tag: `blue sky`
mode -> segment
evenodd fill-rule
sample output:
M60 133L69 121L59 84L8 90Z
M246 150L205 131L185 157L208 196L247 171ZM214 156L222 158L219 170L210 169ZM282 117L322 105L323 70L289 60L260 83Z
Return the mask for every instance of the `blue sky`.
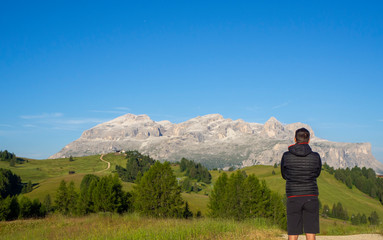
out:
M383 5L380 1L264 1L2 1L0 8L0 79L1 83L0 148L15 152L18 156L45 158L57 152L68 143L78 138L84 130L126 113L147 114L154 120L167 120L178 122L200 115L219 113L228 118L263 123L272 116L284 123L303 122L311 125L317 136L333 141L350 142L371 142L375 158L383 162L383 92Z

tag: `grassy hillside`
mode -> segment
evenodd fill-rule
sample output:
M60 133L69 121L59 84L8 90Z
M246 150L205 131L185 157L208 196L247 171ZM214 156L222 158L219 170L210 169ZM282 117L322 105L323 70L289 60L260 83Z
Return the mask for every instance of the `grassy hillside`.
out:
M103 175L113 173L117 164L125 167L126 163L125 155L107 154L102 158L111 163L110 169L106 170L107 164L100 160L100 155L89 156L85 157L75 157L71 163L68 159L36 160L30 160L22 164L17 164L16 167L10 167L7 162L0 162L0 168L6 168L10 169L15 173L21 176L23 182L31 181L36 185L33 191L25 195L31 198L38 198L41 200L49 193L54 198L57 189L61 180L74 181L76 186L79 187L82 177L87 174L92 173L100 176ZM375 199L373 199L355 188L351 189L347 188L344 184L336 180L333 176L323 171L318 180L320 195L320 199L323 205L327 203L331 208L334 203L341 202L351 216L352 213L364 213L368 216L374 210L378 212L380 219L383 219L383 206ZM285 183L280 174L280 169L272 166L253 166L242 169L248 174L255 174L259 179L264 179L272 190L284 195L284 185ZM198 193L182 193L183 198L188 201L193 212L200 210L204 216L208 211L207 205L208 201L208 195L213 187L214 183L223 171L211 171L212 177L212 184L203 186L203 190ZM184 173L180 172L179 165L173 165L172 167L177 178L182 180ZM123 190L128 191L133 189L133 183L127 183L123 182ZM69 174L69 171L75 171L75 174ZM275 175L271 174L274 169Z
M343 206L347 209L350 217L352 213L365 213L368 217L373 210L377 211L381 219L383 219L383 207L378 200L374 199L363 193L354 187L350 189L344 184L334 178L334 176L323 170L318 180L319 196L322 205L327 204L332 208L333 203L341 202ZM253 173L259 177L266 180L268 186L274 191L284 194L285 182L281 176L280 168L274 168L271 166L253 166L242 169L249 173ZM274 169L275 175L271 174Z

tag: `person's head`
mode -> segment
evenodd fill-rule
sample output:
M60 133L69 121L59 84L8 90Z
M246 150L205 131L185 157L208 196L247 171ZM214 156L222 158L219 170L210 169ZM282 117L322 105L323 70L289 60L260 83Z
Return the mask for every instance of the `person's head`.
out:
M308 143L310 140L310 132L305 128L299 128L301 129L297 129L295 133L295 142L298 143Z

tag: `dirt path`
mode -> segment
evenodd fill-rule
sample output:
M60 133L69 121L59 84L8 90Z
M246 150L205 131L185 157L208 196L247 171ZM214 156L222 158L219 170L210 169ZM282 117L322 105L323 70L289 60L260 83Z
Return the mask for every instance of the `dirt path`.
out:
M316 236L316 240L383 240L383 236L378 234L357 234L359 235L354 235L336 236ZM300 235L298 239L300 240L304 240L306 239L304 235ZM288 239L287 235L285 235L281 238L285 239Z
M111 163L110 165L110 162L104 160L103 157L104 156L103 153L100 157L100 160L108 164L107 168L97 172L101 172L106 171L110 168Z

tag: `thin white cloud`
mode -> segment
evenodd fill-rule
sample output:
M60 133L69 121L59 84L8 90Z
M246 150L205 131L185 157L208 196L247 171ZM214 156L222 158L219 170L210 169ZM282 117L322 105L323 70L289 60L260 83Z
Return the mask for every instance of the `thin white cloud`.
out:
M248 106L244 107L244 110L251 112L256 112L260 110L261 108L257 106Z
M62 117L63 115L63 113L42 113L44 114L34 115L25 115L19 116L23 119L38 119L55 118Z
M130 111L131 109L127 107L114 107L114 109L119 110L121 110Z
M4 127L11 128L14 126L7 124L0 124L0 127Z
M125 111L109 110L90 110L90 112L100 113L104 113L119 114L123 114L127 113Z
M38 126L31 124L24 124L23 127L30 128L35 128Z
M128 108L129 107L113 107L112 110L90 110L90 112L100 113L117 114L125 114L132 109Z
M90 118L72 118L62 117L65 115L62 113L44 113L39 115L27 115L19 116L23 119L29 120L22 126L28 128L42 128L42 129L46 128L50 129L73 130L81 128L85 125L94 124L98 124L109 120L110 119Z
M377 121L382 122L383 122L383 119L381 119Z
M55 123L69 125L80 125L85 124L100 123L108 121L109 120L102 119L88 118L85 118L81 119L65 119L54 121Z
M288 106L289 102L285 102L279 105L275 105L277 106L272 107L272 109L276 109Z

